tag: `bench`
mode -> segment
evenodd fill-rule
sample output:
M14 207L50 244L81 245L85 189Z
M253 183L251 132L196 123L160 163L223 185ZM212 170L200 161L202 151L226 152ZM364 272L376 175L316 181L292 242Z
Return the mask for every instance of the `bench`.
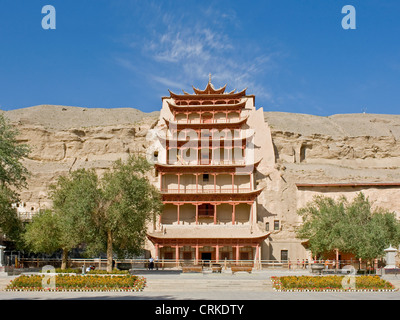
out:
M130 270L132 268L132 264L130 263L120 263L116 264L117 269L120 270Z
M212 272L216 272L221 273L222 271L222 266L219 264L212 264L211 268L212 270Z
M311 272L313 273L322 274L322 272L325 268L324 264L320 263L313 263L315 264L311 264Z
M250 266L243 265L241 266L231 266L231 270L233 275L236 272L246 272L251 273L253 267L249 265Z
M202 272L203 270L203 269L202 265L185 265L187 266L182 266L182 271L183 273L192 272Z

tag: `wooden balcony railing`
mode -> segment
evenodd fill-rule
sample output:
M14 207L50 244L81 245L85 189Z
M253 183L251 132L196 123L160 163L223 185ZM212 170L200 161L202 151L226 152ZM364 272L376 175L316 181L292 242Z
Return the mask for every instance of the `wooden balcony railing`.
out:
M199 159L200 160L195 160L187 161L183 160L179 161L180 160L174 161L168 161L167 164L170 165L187 165L191 166L196 165L212 165L216 166L237 165L245 165L247 161L243 160L224 160L216 161L204 160L206 159L201 160Z
M230 187L216 188L204 188L198 187L197 189L193 187L188 188L181 187L183 188L162 188L161 191L163 193L176 193L189 194L200 193L204 194L223 193L231 194L234 193L248 193L252 191L254 191L250 188L241 188L233 187L235 188Z
M238 122L246 118L244 117L234 117L236 118L232 118L224 119L225 118L217 119L179 119L175 122L177 123L182 124L208 124L227 123L233 123Z

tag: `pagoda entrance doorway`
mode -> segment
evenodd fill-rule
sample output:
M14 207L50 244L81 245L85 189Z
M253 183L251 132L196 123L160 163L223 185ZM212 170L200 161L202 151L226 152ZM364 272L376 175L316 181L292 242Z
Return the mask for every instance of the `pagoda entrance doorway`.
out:
M201 258L203 267L209 268L210 266L210 265L212 258L212 252L202 252L201 254Z
M203 261L204 262L209 262L212 258L212 253L210 252L202 252L201 254L201 258Z

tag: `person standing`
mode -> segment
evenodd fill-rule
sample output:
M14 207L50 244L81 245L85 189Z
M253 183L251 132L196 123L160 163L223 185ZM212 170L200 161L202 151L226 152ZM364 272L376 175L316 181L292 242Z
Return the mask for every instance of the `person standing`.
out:
M149 270L153 270L154 266L154 261L153 257L150 257L149 262Z

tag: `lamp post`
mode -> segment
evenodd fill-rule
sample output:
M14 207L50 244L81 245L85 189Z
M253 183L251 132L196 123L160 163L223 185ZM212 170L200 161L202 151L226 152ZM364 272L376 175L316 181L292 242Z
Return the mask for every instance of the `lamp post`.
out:
M4 265L4 251L6 247L2 245L0 245L0 267L3 267Z
M384 250L386 254L386 264L385 269L392 269L396 268L395 263L395 256L397 252L397 249L392 247L390 244L389 248L388 248Z

